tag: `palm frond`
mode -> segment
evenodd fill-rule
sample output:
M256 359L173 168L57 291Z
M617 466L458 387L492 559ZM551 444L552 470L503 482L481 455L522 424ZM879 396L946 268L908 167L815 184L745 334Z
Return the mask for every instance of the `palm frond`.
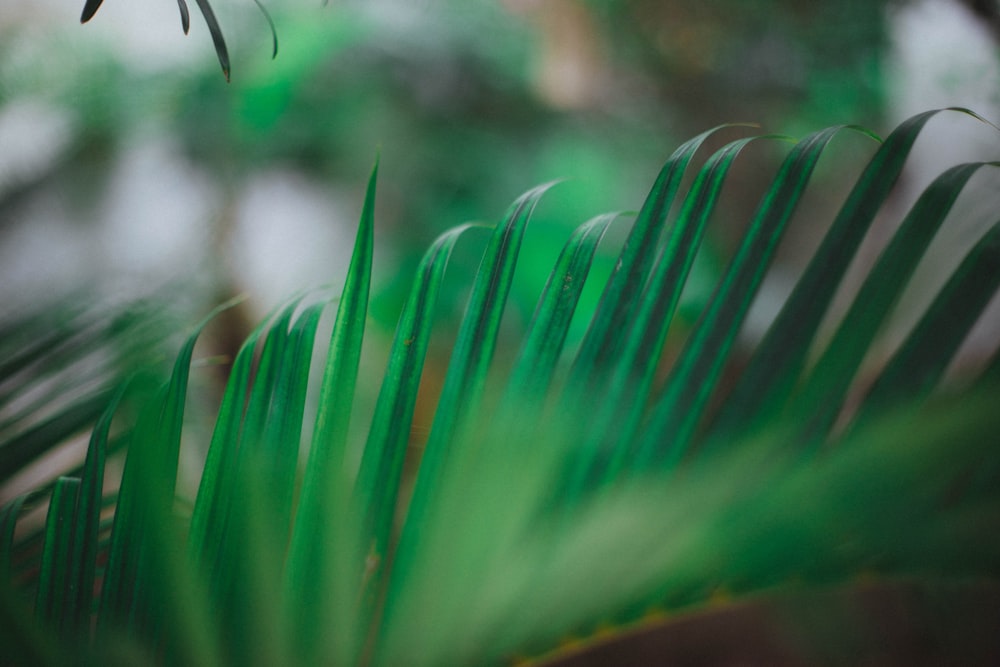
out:
M627 223L621 213L598 216L578 227L559 255L508 375L492 363L525 229L549 184L531 190L514 202L487 242L450 360L428 442L419 452L407 448L438 297L452 250L471 224L442 234L425 256L398 325L363 451L354 452L348 436L355 405L373 258L376 169L371 175L347 279L336 303L300 296L262 322L235 359L218 414L193 511L175 508L175 484L192 355L201 325L185 341L168 381L154 392L137 386L104 399L84 466L31 496L49 498L44 533L31 549L18 527L27 499L18 495L0 513L0 562L19 573L0 601L2 617L33 629L11 638L14 654L55 661L52 638L97 640L84 655L108 663L107 646L131 647L166 664L488 665L551 660L639 628L669 626L677 615L772 591L911 577L933 582L956 578L997 579L1000 539L984 528L998 521L998 355L967 388L942 392L943 371L997 290L999 222L971 250L855 408L845 409L847 395L858 393L857 372L928 245L969 178L988 164L963 164L944 171L913 206L815 364L808 363L821 323L866 231L891 190L917 137L936 111L903 122L875 151L798 285L731 390L721 379L737 354L737 335L824 149L846 128L829 127L794 143L749 222L744 238L661 387L655 379L676 307L732 166L755 136L729 143L706 160L672 214L682 177L713 130L687 142L670 158L642 206L594 312L577 312L582 288L608 226ZM129 449L110 536L102 526L102 469L118 401L131 392L143 394L145 407L127 432ZM306 409L311 359L321 316L337 304L315 416ZM566 349L566 333L574 316L590 322L579 350ZM34 591L36 622L24 623L17 591ZM14 374L47 356L37 349L5 369ZM39 435L24 449L45 449Z

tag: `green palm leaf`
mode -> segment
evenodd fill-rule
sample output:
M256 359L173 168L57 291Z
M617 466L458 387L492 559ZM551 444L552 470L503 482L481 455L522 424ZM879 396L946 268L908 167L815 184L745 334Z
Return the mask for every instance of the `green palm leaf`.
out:
M829 344L812 367L805 362L844 273L933 111L903 122L876 150L787 303L729 394L721 378L737 352L736 337L820 157L841 127L822 129L791 146L727 268L661 388L654 380L678 301L733 162L753 137L733 141L705 160L674 217L669 215L685 172L711 131L686 143L668 160L636 219L594 312L579 312L580 295L601 241L618 214L600 215L575 229L556 261L508 376L491 367L495 350L505 343L500 326L526 228L546 185L515 200L486 247L457 336L428 442L421 453L406 450L446 265L467 224L441 235L425 256L400 319L359 465L349 444L371 279L376 169L370 179L350 267L337 308L307 457L302 450L314 340L327 303L294 299L254 330L235 359L211 437L197 498L190 515L173 506L188 380L198 330L185 341L168 382L155 392L139 379L102 407L83 468L29 494L17 494L0 512L0 566L20 588L35 594L32 623L18 594L3 588L0 618L27 629L11 641L17 656L53 662L69 651L45 649L52 637L95 647L80 656L107 664L106 643L119 642L166 664L500 665L523 659L558 661L592 644L640 630L668 627L680 615L719 608L719 600L854 583L858 578L997 579L1000 541L984 528L998 521L1000 465L996 449L999 352L965 389L940 392L944 370L1000 285L1000 222L987 232L955 270L854 411L842 410L862 362L964 184L988 162L948 168L921 196L870 273ZM134 395L146 404L132 430L109 543L101 526L103 466L112 441L112 419ZM71 406L40 422L45 431L6 454L10 472L95 416L97 398L77 423ZM3 367L13 375L49 364L42 348L28 346ZM589 329L575 358L566 360L565 337L574 317L589 318ZM20 517L41 499L48 499L47 520L27 538ZM801 444L829 443L818 455L803 456Z

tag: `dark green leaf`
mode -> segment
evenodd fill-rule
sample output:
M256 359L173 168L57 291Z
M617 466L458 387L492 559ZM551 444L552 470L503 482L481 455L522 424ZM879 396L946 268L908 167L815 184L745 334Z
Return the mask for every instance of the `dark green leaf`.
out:
M78 581L74 571L80 564L72 559L72 548L74 520L81 481L77 478L60 477L56 483L50 503L46 520L44 548L42 554L35 611L37 616L53 627L64 631L73 614L78 592L75 587Z
M890 361L872 386L861 405L861 410L866 414L884 410L891 405L920 398L931 392L938 383L951 359L1000 286L1000 222L991 228L970 251L940 291L906 340Z
M177 0L180 14L183 33L186 35L189 33L190 25L190 16L188 6L185 0Z
M219 24L208 0L196 0L198 6L203 16L212 38L219 62L227 82L230 80L230 62L227 47Z
M611 371L607 389L589 413L593 419L581 418L582 445L564 492L571 501L596 472L594 468L605 467L603 475L610 478L622 463L625 453L620 447L609 464L600 461L608 456L606 450L613 441L631 442L646 407L646 400L673 314L726 177L734 161L744 148L757 137L731 142L711 156L700 170L676 220L669 228L667 243L652 269L652 274L641 294L632 317L616 334L623 342L623 348Z
M82 23L88 22L96 13L102 4L104 0L86 0L81 16L80 21Z
M805 437L810 440L821 440L833 425L842 405L845 394L883 322L887 319L927 247L969 178L986 163L970 163L952 167L936 179L922 194L864 282L829 345L815 365L789 409L794 416L803 421Z
M607 283L599 305L573 365L567 385L567 404L578 405L582 397L590 395L606 365L614 359L623 340L623 335L656 254L659 239L677 190L691 159L707 138L726 125L701 134L686 142L675 151L664 165L642 207L613 272Z
M823 150L841 127L831 127L813 134L799 142L787 157L753 217L750 228L671 373L643 434L638 437L636 460L630 464L641 470L650 464L672 466L685 453L715 389L730 350L787 225L799 202Z
M272 58L276 57L278 53L278 38L276 28L273 20L266 8L260 0L253 0L267 22L271 33L273 46L272 51Z
M925 124L940 111L928 111L914 116L900 124L885 140L862 173L810 263L796 284L791 295L755 352L713 425L715 437L722 442L740 433L749 433L776 416L780 412L800 375L813 339L840 283L871 223L897 181L912 147Z

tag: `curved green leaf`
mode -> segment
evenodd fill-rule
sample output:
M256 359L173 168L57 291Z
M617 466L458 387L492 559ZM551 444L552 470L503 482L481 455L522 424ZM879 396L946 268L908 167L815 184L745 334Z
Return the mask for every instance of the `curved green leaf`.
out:
M541 399L548 390L575 311L598 246L608 228L621 214L614 213L597 216L576 229L564 247L548 279L507 384L507 403L532 403L535 398Z
M901 294L924 252L969 178L986 163L970 163L952 167L939 176L922 194L866 279L827 347L789 407L792 417L802 420L805 439L814 441L824 438L840 411L844 397L873 340Z
M929 394L938 383L951 359L1000 286L1000 223L996 223L972 248L942 288L908 337L883 370L862 401L857 419L906 400L912 400Z
M625 452L620 448L612 454L610 463L601 463L611 442L630 442L644 412L652 381L675 309L724 182L735 159L750 142L762 137L750 137L731 142L712 155L699 171L676 220L669 228L667 242L637 303L636 311L618 335L624 338L624 346L610 374L608 385L594 409L594 418L583 431L583 443L564 492L571 503L596 472L594 468L603 467L601 475L611 478L623 462Z
M927 122L942 110L933 110L915 115L902 123L886 138L862 173L805 271L797 282L789 298L758 347L713 424L713 434L719 443L737 434L753 431L779 414L801 373L811 344L839 285L866 232L897 181L913 145ZM955 109L981 119L978 115L961 109Z
M364 605L360 611L365 617L361 621L367 625L378 596L384 591L389 542L398 503L405 454L424 362L429 344L434 314L444 274L453 249L462 234L481 225L467 224L452 229L439 237L423 257L417 273L418 278L411 291L398 323L381 389L379 393L354 491L355 512L364 519L361 524L360 546L366 550L363 576L361 582Z
M278 51L278 37L276 28L273 20L269 12L260 0L253 0L265 19L268 25L272 38L272 42L273 46L272 51L272 59L277 57Z
M707 138L719 130L731 126L723 125L702 133L681 145L665 163L643 205L622 250L620 257L602 295L598 308L574 361L566 387L566 402L570 405L577 405L583 397L591 393L605 367L614 359L623 340L623 335L656 254L659 239L677 190L692 158Z
M202 14L211 35L218 59L227 82L230 80L230 63L228 51L220 25L208 0L195 0Z
M81 476L81 483L73 520L74 528L71 560L77 564L76 601L67 607L74 615L74 626L78 628L89 628L90 612L93 605L95 574L100 547L99 541L101 514L104 504L104 470L111 425L119 405L130 385L123 383L94 427L89 444Z
M80 488L80 478L60 477L57 481L50 502L46 520L44 546L41 560L35 610L36 616L53 627L65 632L72 619L78 592L76 588L77 580L75 570L80 564L72 558L72 547L75 512Z
M121 622L132 631L157 633L165 611L149 605L148 596L160 586L169 585L159 579L166 554L172 552L163 542L173 538L172 531L163 528L169 526L177 477L178 461L190 366L195 344L203 329L218 313L234 304L235 300L219 306L197 325L182 346L175 361L169 383L146 405L132 434L118 497L101 600L100 619L103 628Z
M826 144L844 127L836 126L815 133L800 141L786 158L769 190L765 195L738 250L670 375L643 434L639 436L634 461L628 463L641 471L651 465L673 466L686 451L715 388L731 348L790 218L795 210Z
M454 348L429 437L425 447L396 555L386 600L383 624L391 624L399 613L405 616L408 612L400 610L400 601L418 562L430 557L428 546L434 541L425 534L429 527L443 528L431 518L448 470L462 467L453 461L453 447L457 441L466 449L460 452L463 458L474 455L475 442L464 436L478 409L525 228L533 210L542 195L553 184L546 184L526 192L508 210L504 222L497 227L484 254Z
M188 6L185 0L177 0L181 18L182 30L185 35L189 34L190 24L190 16Z
M249 335L240 348L233 363L218 411L201 478L190 523L188 542L190 555L196 564L212 565L215 561L219 545L217 538L223 532L229 501L234 493L234 462L237 456L240 436L253 376L252 371L255 351L261 337L273 327L272 317L266 317ZM296 303L284 307L289 317Z

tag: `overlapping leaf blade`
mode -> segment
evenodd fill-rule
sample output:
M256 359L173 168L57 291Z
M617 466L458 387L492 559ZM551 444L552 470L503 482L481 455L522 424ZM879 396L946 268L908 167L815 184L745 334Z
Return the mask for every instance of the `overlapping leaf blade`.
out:
M235 360L219 412L185 546L173 501L187 378L196 334L182 347L169 384L151 400L135 428L116 514L96 638L116 626L167 664L503 664L597 631L613 636L655 609L705 608L719 589L742 595L796 580L805 585L848 581L860 572L980 575L995 570L1000 542L981 531L982 521L996 517L995 386L953 405L903 413L885 425L868 419L824 457L802 458L775 432L751 445L733 441L686 458L756 289L821 152L839 128L827 128L795 146L755 214L748 233L671 375L643 436L638 425L651 393L651 371L728 166L749 139L733 143L707 162L664 240L664 223L680 177L706 134L688 143L662 171L613 273L563 395L552 396L564 339L598 243L614 216L599 217L578 228L559 257L498 404L485 389L524 229L545 185L515 202L487 247L460 330L410 507L399 511L406 485L402 465L436 302L449 254L466 226L443 235L426 255L397 331L357 479L347 445L370 284L375 171L369 184L355 250L336 316L303 488L293 529L294 487L313 340L325 304L291 304L256 329ZM863 176L805 278L819 293L793 297L783 334L769 333L759 357L775 361L778 378L765 378L759 399L738 398L729 416L753 433L785 403L834 289L929 113L912 119L887 141ZM934 383L997 286L998 224L963 262L875 386L871 405L897 399L903 386L923 396ZM107 445L112 406L97 427L80 482L60 480L50 512L36 612L66 627L79 626L100 515L100 456ZM957 192L980 165L961 165L939 178L911 214L861 295L886 313ZM611 441L630 457L603 470L602 493L577 498L570 513L550 502L594 422L599 442ZM830 347L849 363L808 380L805 395L836 403L877 330L882 311L845 334ZM0 513L0 557L9 558L21 497ZM41 655L39 642L27 637L16 650ZM406 514L397 549L393 521ZM207 574L204 597L190 580ZM605 401L613 418L593 414ZM0 615L17 609L2 598Z
M169 589L172 583L163 579L172 567L167 561L176 550L176 529L171 518L178 466L181 434L184 418L188 381L195 344L202 330L217 313L231 305L227 303L217 308L199 324L185 341L176 359L169 383L146 406L133 433L120 487L102 593L99 621L103 627L121 625L140 636L156 637L162 629L165 611L150 603L151 596Z
M386 371L375 409L354 491L355 511L363 517L361 546L366 549L366 562L361 585L367 589L362 594L368 606L375 605L375 599L384 587L390 535L397 506L404 460L423 366L430 339L432 321L444 274L453 249L461 235L478 226L469 224L457 227L439 237L425 255L418 269L418 278L405 305L397 327ZM369 609L361 609L366 616L373 612Z
M841 128L831 127L813 134L799 142L788 156L756 212L741 245L670 375L643 434L637 438L634 467L641 470L651 465L673 466L684 455L710 399L734 341L790 218L794 212L824 148Z
M573 365L566 387L566 401L568 405L578 405L584 396L590 393L623 342L623 332L632 315L632 309L647 279L649 269L653 262L661 233L678 188L693 156L706 140L720 128L715 128L697 136L681 145L671 156L661 170L643 205L623 248L620 259L607 283L599 305Z
M803 369L810 345L842 279L869 227L897 181L913 146L927 122L941 111L933 110L915 115L902 123L885 139L859 178L816 253L750 361L713 424L716 441L723 442L739 434L748 435L780 413Z
M881 326L888 316L934 235L944 220L965 184L986 163L968 163L953 167L941 174L922 194L866 279L828 346L812 370L789 408L793 417L804 422L804 437L811 440L824 438L836 419L848 388Z
M443 486L455 482L481 443L477 443L469 430L475 422L493 353L523 234L534 207L551 183L533 189L521 196L509 209L504 220L496 229L485 252L474 282L468 306L457 336L429 438L422 456L413 494L408 507L386 598L383 625L391 629L395 623L415 612L408 607L414 598L410 592L416 588L413 578L418 577L421 564L434 560L448 533L447 520L440 517ZM376 659L388 659L376 652Z
M677 220L669 228L667 241L636 304L635 313L615 334L623 340L623 348L609 374L605 398L594 406L595 417L580 434L583 443L565 490L566 500L572 502L594 475L601 459L606 458L610 440L630 441L629 433L637 428L639 420L645 412L646 400L673 314L723 184L735 159L754 138L746 138L729 143L709 158L700 170L685 199ZM624 454L614 453L612 460L601 474L610 478L621 464Z
M236 458L251 382L255 349L260 339L269 329L272 317L264 319L249 335L242 345L233 363L218 412L211 440L202 470L201 480L190 523L188 539L190 555L197 565L212 565L217 557L218 542L214 537L222 532L228 509L228 505L234 493L234 462Z
M894 355L866 395L856 419L884 411L892 405L923 398L937 386L947 366L988 304L1000 287L1000 223L996 223L969 252L939 292L905 341Z
M608 228L621 214L605 214L592 219L577 228L563 249L548 279L507 384L506 405L517 403L532 405L543 399L551 385L553 374L562 351L569 328L598 246Z

